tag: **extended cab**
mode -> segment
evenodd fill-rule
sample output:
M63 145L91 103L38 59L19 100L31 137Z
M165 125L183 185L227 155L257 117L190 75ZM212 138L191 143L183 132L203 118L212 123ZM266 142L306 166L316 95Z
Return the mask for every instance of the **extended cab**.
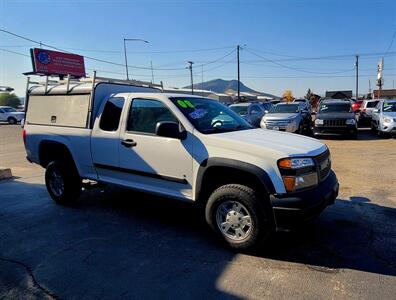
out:
M255 129L237 114L217 101L190 95L164 94L152 87L134 86L130 83L115 84L95 81L91 83L60 83L50 88L40 86L29 88L26 120L23 131L28 160L46 168L45 180L48 191L54 201L64 205L71 205L82 192L82 178L117 185L203 205L207 222L218 235L233 248L246 249L262 245L277 229L289 227L297 221L308 220L318 215L328 205L333 203L338 193L338 181L331 167L330 154L327 146L314 139L287 133L260 129Z

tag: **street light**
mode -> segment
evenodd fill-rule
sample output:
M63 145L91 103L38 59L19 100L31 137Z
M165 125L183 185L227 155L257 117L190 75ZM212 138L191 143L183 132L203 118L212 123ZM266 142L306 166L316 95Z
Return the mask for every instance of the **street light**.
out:
M127 59L126 42L129 41L140 41L145 43L149 43L148 41L141 39L136 39L124 38L124 51L125 59L125 63L127 79L128 81L129 79L128 66Z

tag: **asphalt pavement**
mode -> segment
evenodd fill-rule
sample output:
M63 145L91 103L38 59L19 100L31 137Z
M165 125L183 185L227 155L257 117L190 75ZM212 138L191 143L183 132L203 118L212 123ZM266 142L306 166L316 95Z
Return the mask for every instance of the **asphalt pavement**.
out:
M0 299L33 299L37 298L72 299L157 299L170 298L213 299L291 299L396 299L396 190L394 186L394 174L396 163L396 139L378 139L367 130L360 131L358 140L324 139L330 148L334 167L341 185L340 194L334 205L326 209L322 215L312 223L290 232L279 233L265 251L251 255L236 253L226 248L214 238L204 221L201 211L190 205L110 186L90 191L85 191L77 207L67 208L55 205L47 194L41 167L26 162L19 126L0 125L0 165L12 168L14 178L0 181Z

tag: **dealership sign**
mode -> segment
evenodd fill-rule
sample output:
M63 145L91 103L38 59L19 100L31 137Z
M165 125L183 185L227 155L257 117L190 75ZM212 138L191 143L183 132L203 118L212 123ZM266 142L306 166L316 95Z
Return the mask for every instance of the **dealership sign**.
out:
M85 77L85 72L84 57L79 55L43 49L33 48L35 49L31 49L31 53L34 73L42 75L58 75L62 76L69 75L76 77Z

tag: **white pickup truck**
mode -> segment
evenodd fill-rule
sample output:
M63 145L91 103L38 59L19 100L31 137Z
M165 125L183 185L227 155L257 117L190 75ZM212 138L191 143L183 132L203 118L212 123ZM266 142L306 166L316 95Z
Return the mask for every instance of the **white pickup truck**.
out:
M309 220L320 214L327 205L334 203L338 193L338 182L335 174L331 169L330 154L326 145L314 139L293 134L253 128L237 114L217 101L192 95L166 94L152 87L94 81L93 83L60 83L53 86L38 86L29 88L26 109L26 119L23 134L28 160L46 168L45 181L49 193L56 203L67 205L73 204L82 191L82 180L87 179L116 185L204 205L207 223L221 238L233 248L246 249L263 245L276 230L287 228L299 221Z

